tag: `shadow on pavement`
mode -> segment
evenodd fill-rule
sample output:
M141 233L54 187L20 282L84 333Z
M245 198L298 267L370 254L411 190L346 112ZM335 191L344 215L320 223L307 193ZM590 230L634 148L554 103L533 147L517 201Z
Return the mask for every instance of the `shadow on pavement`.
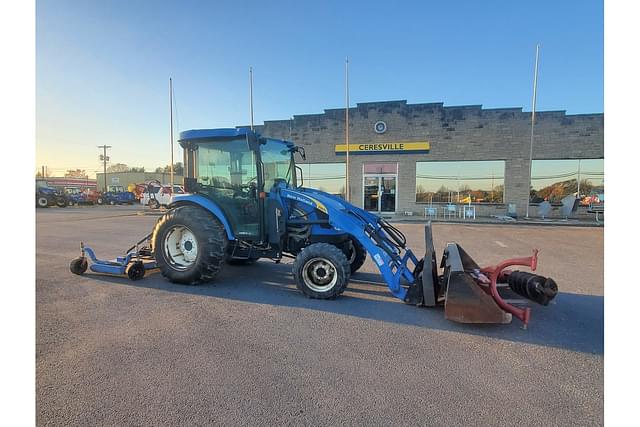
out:
M550 306L542 307L532 302L532 316L528 330L523 330L519 321L515 318L510 325L482 325L460 324L445 320L443 309L411 306L393 298L381 281L381 276L370 273L355 273L345 294L335 300L315 300L304 297L296 288L290 272L290 265L262 261L252 266L226 266L214 283L195 286L176 285L166 281L158 272L151 272L142 280L133 282L125 278L87 273L88 278L130 286L235 300L244 302L309 309L374 320L474 335L551 347L586 353L604 354L604 317L603 296L574 294L560 292ZM368 289L362 289L362 285L367 283ZM369 296L378 299L363 298Z

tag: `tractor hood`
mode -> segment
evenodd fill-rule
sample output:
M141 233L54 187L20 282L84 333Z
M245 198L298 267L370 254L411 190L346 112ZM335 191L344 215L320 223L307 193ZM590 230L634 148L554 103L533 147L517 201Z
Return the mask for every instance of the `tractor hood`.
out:
M299 187L294 189L289 188L281 190L281 194L285 198L298 201L299 202L313 207L321 212L331 216L331 212L341 211L342 213L352 212L364 218L369 222L374 224L377 223L378 216L355 206L342 198L320 190L303 187Z

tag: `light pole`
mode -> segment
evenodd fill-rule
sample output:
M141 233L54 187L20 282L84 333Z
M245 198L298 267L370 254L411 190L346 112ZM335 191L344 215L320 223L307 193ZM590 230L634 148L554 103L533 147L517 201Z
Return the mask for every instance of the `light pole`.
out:
M535 113L536 108L537 88L538 67L539 61L539 52L540 44L536 44L536 53L534 73L533 93L532 106L531 129L530 143L529 164L529 180L527 189L526 214L526 218L530 218L529 217L530 191L532 183L532 163L533 151L534 135Z
M345 104L346 102L345 111L345 133L346 155L346 193L345 191L346 200L350 203L350 188L349 157L350 153L349 134L349 80L348 69L349 61L347 56L345 63Z
M174 189L174 148L173 125L173 96L172 79L170 77L169 82L170 117L170 144L171 152L170 175L170 181L171 195Z

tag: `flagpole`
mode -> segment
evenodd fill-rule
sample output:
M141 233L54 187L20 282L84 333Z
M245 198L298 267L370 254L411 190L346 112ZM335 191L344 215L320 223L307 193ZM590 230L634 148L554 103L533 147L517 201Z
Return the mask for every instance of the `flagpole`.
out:
M346 190L345 194L347 202L350 202L350 177L349 170L350 166L349 161L350 150L349 137L349 82L348 69L349 61L347 56L345 63L345 99L346 103L345 110L345 133L346 155Z
M526 217L528 220L529 216L530 192L532 182L532 164L534 136L535 113L536 109L537 91L538 66L539 64L539 54L540 44L536 44L536 53L534 73L533 92L532 105L531 128L530 142L529 169L529 184L527 190Z
M170 175L170 183L171 195L174 189L174 147L173 124L173 101L172 99L173 95L172 82L172 78L169 79L170 105L170 140L171 152Z

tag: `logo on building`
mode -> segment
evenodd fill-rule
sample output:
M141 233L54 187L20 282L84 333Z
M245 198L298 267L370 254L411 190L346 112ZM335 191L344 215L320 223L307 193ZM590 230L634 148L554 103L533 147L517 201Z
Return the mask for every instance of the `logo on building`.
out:
M374 125L374 131L378 134L382 134L386 132L387 128L387 126L385 122L383 121L377 121Z

